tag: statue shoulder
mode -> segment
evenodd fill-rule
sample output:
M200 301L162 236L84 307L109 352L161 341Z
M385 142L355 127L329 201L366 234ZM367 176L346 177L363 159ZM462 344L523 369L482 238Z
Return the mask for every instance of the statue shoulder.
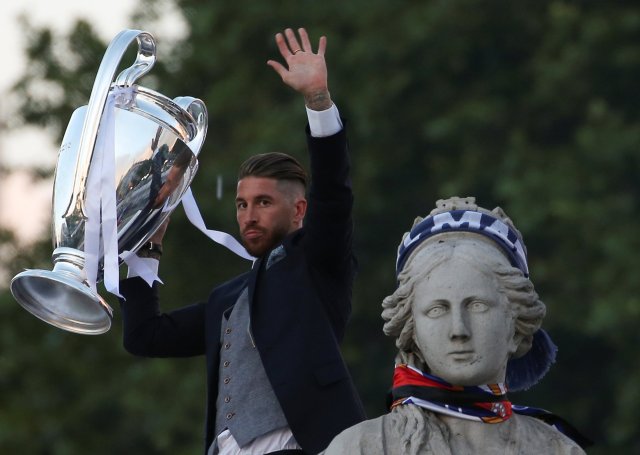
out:
M514 414L511 419L515 425L513 437L518 441L521 447L537 447L538 453L550 453L562 455L582 455L586 453L577 443L550 425L538 419L533 417Z
M385 429L389 424L388 414L374 419L366 420L346 429L335 437L325 451L319 455L344 455L356 453L366 455L376 455L384 452L385 447L383 445Z

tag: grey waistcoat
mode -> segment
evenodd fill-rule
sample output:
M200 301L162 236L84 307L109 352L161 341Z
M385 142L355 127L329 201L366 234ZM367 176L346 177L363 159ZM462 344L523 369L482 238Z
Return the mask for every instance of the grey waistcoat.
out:
M277 429L288 426L286 419L269 381L250 333L250 313L247 289L244 289L234 306L228 319L223 319L221 327L221 344L218 383L218 394L216 404L216 436L228 428L241 447L258 437Z

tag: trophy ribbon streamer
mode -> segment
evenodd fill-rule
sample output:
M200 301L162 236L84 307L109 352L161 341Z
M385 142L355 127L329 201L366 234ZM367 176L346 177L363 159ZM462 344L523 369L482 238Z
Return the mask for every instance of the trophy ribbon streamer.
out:
M138 256L133 252L125 249L120 255L120 256L129 268L129 276L138 276L141 278L151 287L154 281L157 281L164 285L162 280L159 278L157 273L158 269L158 260L151 258L142 258Z
M88 177L85 203L87 218L85 229L85 271L89 285L95 292L97 279L100 248L103 248L103 264L104 284L107 291L119 297L119 271L116 206L115 179L115 103L126 104L132 101L134 95L133 88L114 87L107 99L92 159L92 163Z
M190 188L188 188L182 198L182 204L186 215L191 223L213 241L225 247L244 259L255 261L255 258L249 254L246 250L234 237L227 233L206 228L204 221Z

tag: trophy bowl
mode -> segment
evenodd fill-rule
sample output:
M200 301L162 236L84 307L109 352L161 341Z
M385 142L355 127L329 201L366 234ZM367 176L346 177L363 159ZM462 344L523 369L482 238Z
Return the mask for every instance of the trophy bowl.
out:
M108 154L113 167L99 178L106 180L115 201L115 232L117 236L117 254L137 251L167 219L192 182L198 167L197 157L205 139L208 119L205 105L201 100L190 97L168 98L161 94L135 84L135 80L150 70L155 60L155 42L149 33L136 30L125 30L117 35L108 47L97 74L88 105L78 108L71 116L60 149L55 173L52 208L53 270L24 270L11 280L11 291L16 300L33 315L61 329L82 334L100 334L109 330L114 312L92 285L87 272L88 252L87 227L91 218L101 226L108 221L103 213L93 214L87 210L90 198L105 187L95 187L90 176L100 172L96 149ZM138 43L138 56L133 65L121 72L114 81L115 72L126 49L135 39ZM103 232L99 236L97 255L97 273L93 281L100 281L104 275L106 249ZM101 134L109 136L106 142L97 140ZM97 147L108 142L109 147Z

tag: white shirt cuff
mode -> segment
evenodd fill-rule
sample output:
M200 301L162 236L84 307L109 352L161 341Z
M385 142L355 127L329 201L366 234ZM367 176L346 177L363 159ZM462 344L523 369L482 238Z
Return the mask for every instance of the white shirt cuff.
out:
M318 111L312 110L306 107L311 136L316 137L325 137L333 135L337 133L343 129L343 125L337 108L334 103L330 108L322 111Z

